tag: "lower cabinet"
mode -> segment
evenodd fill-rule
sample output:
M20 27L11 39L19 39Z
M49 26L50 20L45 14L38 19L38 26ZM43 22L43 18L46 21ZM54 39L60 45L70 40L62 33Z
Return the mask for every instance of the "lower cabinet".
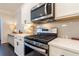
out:
M19 56L24 56L24 42L23 41L19 41L22 39L18 40L20 39L15 39L14 42L14 52Z
M9 34L8 35L8 43L12 45L14 48L14 36Z
M49 56L79 56L79 54L77 54L73 52L63 49L53 46L49 46Z

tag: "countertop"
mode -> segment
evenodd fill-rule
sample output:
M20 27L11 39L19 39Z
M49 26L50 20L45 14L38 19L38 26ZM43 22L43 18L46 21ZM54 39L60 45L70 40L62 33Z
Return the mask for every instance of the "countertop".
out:
M68 50L79 54L79 40L75 40L62 38L57 38L53 40L48 43L48 44L53 46L60 47L60 48Z
M23 33L21 34L10 33L7 35L11 35L16 37L17 36L22 37L32 35L30 34Z

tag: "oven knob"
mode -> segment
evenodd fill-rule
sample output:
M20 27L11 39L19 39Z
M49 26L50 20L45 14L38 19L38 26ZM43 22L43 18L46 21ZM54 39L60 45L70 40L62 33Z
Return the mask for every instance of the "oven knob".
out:
M43 47L42 43L41 46L42 47Z
M37 46L39 46L39 43L36 43Z
M33 42L34 45L36 45L36 42Z
M42 46L41 42L39 45L40 46Z

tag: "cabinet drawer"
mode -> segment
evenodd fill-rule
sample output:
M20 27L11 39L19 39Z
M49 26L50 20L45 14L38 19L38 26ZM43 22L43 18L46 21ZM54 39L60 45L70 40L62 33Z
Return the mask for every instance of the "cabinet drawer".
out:
M24 42L24 38L20 37L16 37L15 39L21 42Z
M14 48L14 36L10 35L8 35L8 43L12 45Z
M64 56L79 56L79 54L77 54L73 52L65 50L63 50Z
M17 39L21 42L24 42L24 39L22 38Z
M77 54L73 52L66 50L56 47L52 46L49 46L49 56L79 56L79 54Z
M15 39L14 44L15 45L14 50L16 54L20 56L24 56L24 44L21 42Z

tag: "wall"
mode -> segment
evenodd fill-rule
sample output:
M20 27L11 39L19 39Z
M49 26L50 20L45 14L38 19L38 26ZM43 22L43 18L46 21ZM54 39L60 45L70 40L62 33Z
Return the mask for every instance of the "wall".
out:
M0 20L0 41L1 39L1 18Z
M58 29L58 37L66 38L70 38L75 37L79 38L79 26L78 28L79 23L79 19L71 19L67 20L64 20L63 22L63 20L51 23L42 24L38 24L39 27L48 28L52 29L53 27L57 27Z
M3 24L2 25L2 32L1 30L2 35L1 38L2 36L1 43L5 43L8 42L8 33L12 32L9 30L9 24L15 23L16 22L16 18L10 14L8 13L9 14L5 13L2 13L1 11L0 16L2 19Z
M21 25L21 8L18 8L16 14L16 19L17 19L16 23L17 21L16 25L17 33L21 27L20 23Z

